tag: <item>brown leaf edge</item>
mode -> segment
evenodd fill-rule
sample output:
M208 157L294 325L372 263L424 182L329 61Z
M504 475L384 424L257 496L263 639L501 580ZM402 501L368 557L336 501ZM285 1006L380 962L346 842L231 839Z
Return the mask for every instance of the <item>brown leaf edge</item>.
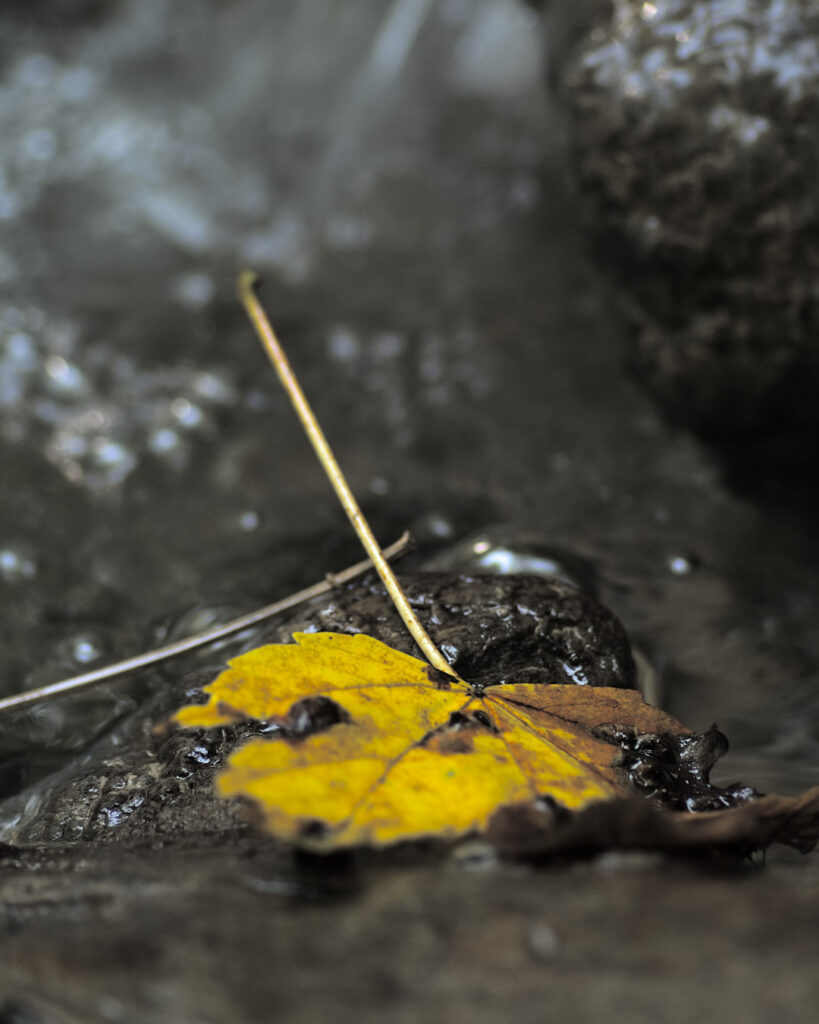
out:
M603 802L574 813L547 801L509 805L498 810L490 821L487 837L501 855L512 858L539 861L562 855L594 854L608 850L648 850L690 853L713 851L733 852L744 856L776 842L790 846L804 853L810 852L819 841L819 790L818 786L794 797L774 795L762 796L730 809L692 813L659 809L638 797Z

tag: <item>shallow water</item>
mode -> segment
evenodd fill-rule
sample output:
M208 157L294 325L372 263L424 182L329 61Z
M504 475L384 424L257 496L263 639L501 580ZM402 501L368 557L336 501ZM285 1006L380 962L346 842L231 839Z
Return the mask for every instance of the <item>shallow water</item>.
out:
M341 462L384 544L411 527L419 542L406 567L520 569L564 576L596 592L620 616L665 707L698 731L718 722L733 744L716 778L789 793L819 782L819 655L815 488L753 470L728 486L716 454L670 426L622 368L620 329L579 239L554 112L541 85L541 47L535 14L509 0L397 0L390 2L155 0L5 4L0 15L0 563L2 690L9 693L135 653L279 598L362 557L233 296L235 272L249 262L264 274L263 296ZM550 874L491 864L482 851L440 864L409 853L314 869L289 858L262 838L224 834L210 840L116 848L86 843L26 864L2 859L1 968L29 1017L154 1021L197 1018L256 1020L273 1005L292 1019L317 1020L330 1002L346 1021L431 1019L447 1004L450 1020L541 1020L543 1003L607 1017L624 1005L635 1021L787 1017L815 1007L815 867L779 853L769 873L725 877L621 857ZM111 756L148 696L236 649L227 644L68 702L54 703L0 723L7 837L63 775L81 774L95 741Z

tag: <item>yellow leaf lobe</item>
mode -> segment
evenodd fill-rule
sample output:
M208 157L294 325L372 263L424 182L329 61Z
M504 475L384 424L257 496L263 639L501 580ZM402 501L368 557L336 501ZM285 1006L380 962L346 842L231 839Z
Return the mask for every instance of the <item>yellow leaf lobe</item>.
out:
M382 845L432 835L449 839L485 829L498 806L548 795L572 810L622 794L626 790L616 764L618 748L594 734L600 726L639 721L640 726L683 728L674 719L643 704L639 695L619 689L537 684L473 687L367 636L324 633L294 635L295 644L269 645L241 655L206 689L209 703L182 708L172 720L185 727L227 725L241 718L279 721L285 729L282 737L252 739L233 754L216 784L220 796L246 798L269 831L284 840L322 850L363 844ZM288 731L288 713L298 702L319 696L337 703L342 713L337 724L302 738Z

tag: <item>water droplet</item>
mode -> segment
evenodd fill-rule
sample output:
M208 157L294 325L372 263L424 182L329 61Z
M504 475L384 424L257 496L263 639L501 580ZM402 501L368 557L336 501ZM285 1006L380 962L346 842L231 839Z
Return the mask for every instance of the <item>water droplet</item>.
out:
M698 563L696 556L677 554L679 555L673 555L668 558L667 563L669 570L672 574L681 576L690 574L696 567Z
M252 510L249 510L242 513L239 518L239 524L241 529L248 532L252 532L258 528L260 521L258 513Z
M82 664L87 664L99 658L101 653L100 649L94 641L88 637L79 637L74 640L72 647L72 655L74 660Z

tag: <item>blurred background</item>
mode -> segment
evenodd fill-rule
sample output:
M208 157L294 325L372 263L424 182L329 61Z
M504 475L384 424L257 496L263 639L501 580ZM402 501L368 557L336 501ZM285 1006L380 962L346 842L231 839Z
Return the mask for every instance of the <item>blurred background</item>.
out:
M153 647L287 594L360 558L354 539L233 296L237 270L250 265L263 275L262 296L325 429L383 544L411 527L420 542L415 566L434 556L453 569L543 567L550 557L583 563L661 683L664 705L696 729L718 722L734 743L722 775L788 793L816 781L819 648L811 392L816 318L815 254L817 14L810 4L550 4L545 12L512 0L280 0L48 0L4 3L0 20L0 567L3 690L10 693ZM5 795L86 745L136 706L133 686L118 684L76 701L35 708L6 729Z

